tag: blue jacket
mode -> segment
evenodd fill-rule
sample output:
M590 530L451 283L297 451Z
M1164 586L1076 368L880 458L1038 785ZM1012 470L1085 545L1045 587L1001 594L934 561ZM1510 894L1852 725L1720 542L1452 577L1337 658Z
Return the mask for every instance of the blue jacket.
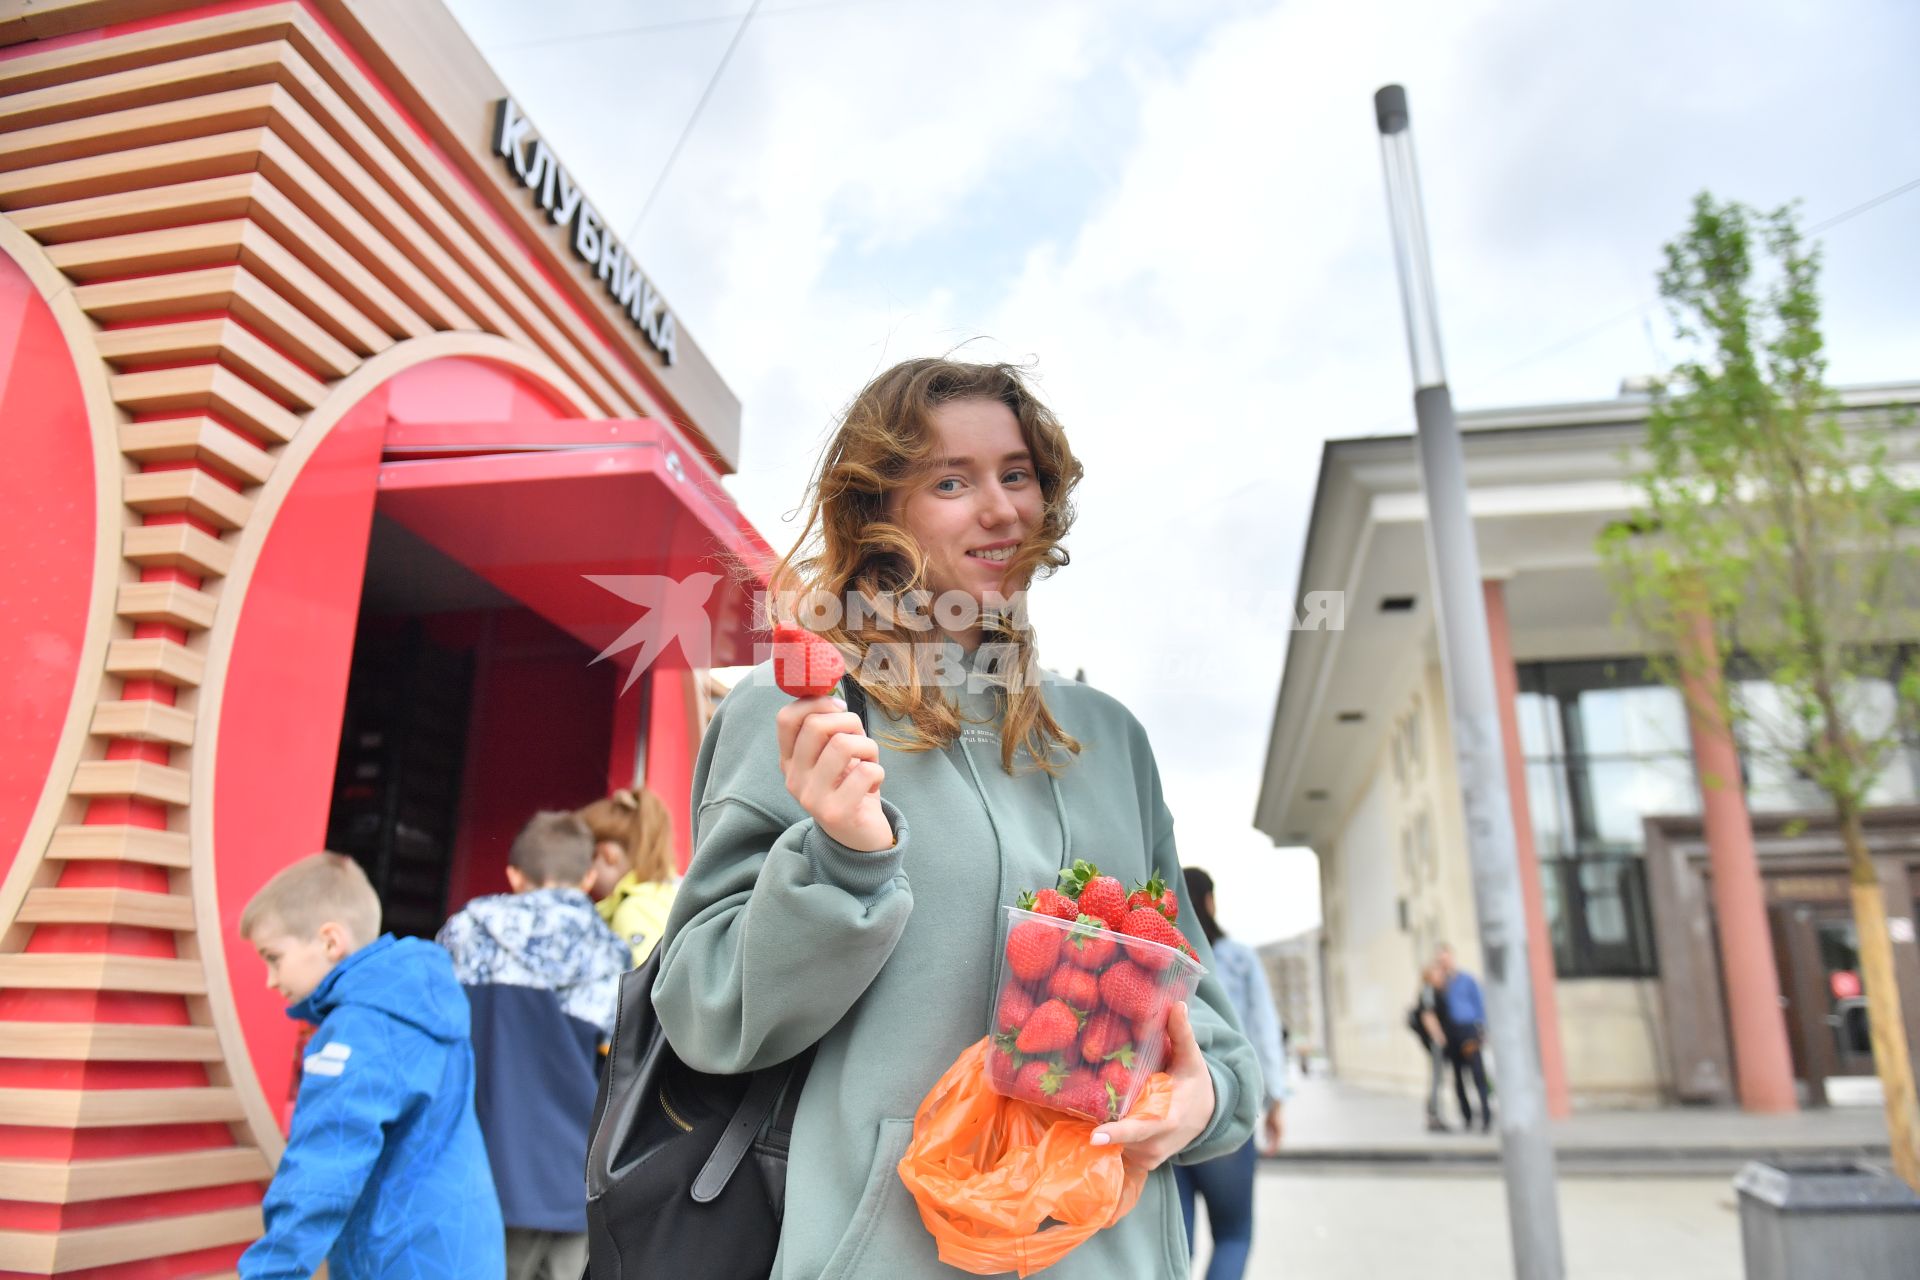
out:
M309 1042L288 1144L263 1205L267 1231L239 1260L243 1280L307 1280L324 1259L334 1280L497 1280L505 1271L503 1223L473 1106L473 1062L467 1003L444 952L428 942L386 936L344 958L288 1016L319 1024Z
M1471 1032L1486 1022L1486 1015L1482 991L1476 979L1464 971L1456 971L1446 985L1446 1017L1450 1031Z
M630 965L631 949L600 917L588 895L576 889L542 889L521 894L479 897L446 923L436 939L451 953L455 976L466 989L471 1007L476 1067L475 1104L505 1222L510 1226L571 1234L587 1230L584 1174L600 1061L599 1046L610 1038L619 977Z

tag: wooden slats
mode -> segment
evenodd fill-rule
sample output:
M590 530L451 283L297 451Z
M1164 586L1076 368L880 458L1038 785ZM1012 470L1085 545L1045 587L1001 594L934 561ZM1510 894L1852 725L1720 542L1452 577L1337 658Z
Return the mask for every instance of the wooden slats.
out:
M107 153L0 172L0 209L11 210L34 205L85 198L250 171L255 165L264 128Z
M190 776L187 770L136 759L86 761L76 766L70 790L73 795L93 797L124 797L168 805L184 805L190 796Z
M45 245L246 216L259 175L248 172L139 190L119 192L21 209L11 214L11 221Z
M264 44L236 48L72 80L0 96L0 130L31 128L104 112L152 106L180 99L275 83L286 45Z
M243 240L250 224L245 218L113 235L47 246L46 253L52 264L75 281L173 271L238 262Z
M214 419L204 416L192 416L127 424L120 427L119 442L122 453L141 462L194 461L251 485L263 483L272 470L272 457L266 451Z
M49 859L69 861L122 861L180 869L188 868L191 861L189 841L185 833L113 824L66 825L58 828L48 846L46 855Z
M191 57L210 52L274 40L285 34L292 5L274 5L154 27L122 34L114 40L65 43L21 52L0 63L0 92L25 92L53 84ZM80 8L88 0L40 0L32 12L33 37L43 39L59 30L59 10ZM99 21L98 13L86 16L89 26Z
M206 992L205 974L198 961L96 953L19 953L0 955L0 988L51 990L100 990L198 996ZM24 1121L0 1119L0 1123L32 1123ZM82 1096L99 1097L109 1094L93 1093ZM158 1092L186 1093L191 1091L175 1090Z
M171 640L152 638L113 641L109 644L106 665L107 673L124 678L152 679L179 686L198 686L204 677L205 665L204 657Z
M0 1058L67 1061L205 1062L221 1060L222 1053L215 1029L205 1026L172 1026L114 1023L42 1023L6 1022L0 1026Z
M232 265L84 285L74 290L76 300L94 319L104 322L154 319L183 313L225 310L309 369L327 377L343 377L357 366L360 358L326 330L242 266Z
M123 556L141 566L176 568L205 577L223 576L230 570L234 553L232 545L193 526L181 523L143 525L126 529L123 534Z
M97 736L125 738L181 746L192 745L195 720L191 712L147 699L98 703L89 730Z
M163 145L258 127L269 122L285 98L284 91L273 85L261 85L193 98L74 118L43 126L0 132L0 171L71 161L133 148Z
M223 530L233 530L243 526L251 512L253 502L232 487L197 469L178 468L131 474L123 481L123 499L128 506L143 513L185 513Z
M263 1218L259 1208L234 1208L177 1217L151 1218L111 1226L68 1228L55 1232L0 1230L0 1269L39 1275L55 1275L251 1241L263 1233Z
M159 622L189 631L200 631L212 626L216 603L209 593L172 581L130 583L121 586L117 594L116 611L119 616L137 622Z
M269 1179L272 1171L263 1153L252 1147L232 1147L149 1156L78 1160L68 1163L42 1160L0 1159L0 1199L38 1203L67 1204Z
M135 368L141 365L201 360L215 361L238 372L282 402L307 410L317 405L325 394L325 387L306 370L227 316L117 328L99 334L95 342L103 358L120 369Z
M410 282L414 296L433 288L412 264L392 252L376 259L377 271L346 246L383 246L386 240L338 197L320 188L303 193L304 204L286 195L278 183L307 182L318 188L322 180L281 140L269 136L262 144L262 161L272 161L273 179L261 181L253 211L261 226L387 332L407 336L421 336L434 331L434 325L390 287L385 277L392 274L395 286ZM342 215L328 220L340 233L330 232L309 213L309 208L334 209Z
M291 439L302 419L232 371L220 365L208 364L120 374L109 380L113 400L132 411L152 411L211 409L224 419L257 431L260 436L279 443Z
M89 923L132 926L188 932L195 926L192 900L185 896L117 888L38 888L28 891L17 918L24 923ZM11 1027L0 1023L0 1036L12 1035Z

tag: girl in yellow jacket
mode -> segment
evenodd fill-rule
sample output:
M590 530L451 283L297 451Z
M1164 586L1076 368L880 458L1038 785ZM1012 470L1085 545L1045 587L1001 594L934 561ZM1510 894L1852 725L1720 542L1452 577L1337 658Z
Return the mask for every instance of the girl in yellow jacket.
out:
M661 937L679 883L675 874L671 818L664 801L646 788L624 788L578 811L595 838L594 880L589 889L602 919L630 946L634 967L642 964Z

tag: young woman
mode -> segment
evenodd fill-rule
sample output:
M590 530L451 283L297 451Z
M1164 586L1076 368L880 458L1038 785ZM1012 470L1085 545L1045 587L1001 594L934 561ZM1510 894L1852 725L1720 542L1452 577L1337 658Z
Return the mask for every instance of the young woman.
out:
M963 606L994 603L1065 563L1072 493L1082 474L1058 423L1010 366L912 360L881 374L856 397L822 459L801 544L774 570L775 599L797 590L898 602L917 589L933 594L937 608L905 614L862 608L816 630L842 647L870 700L867 724L833 697L794 699L778 690L766 663L731 692L708 729L695 774L695 854L669 922L654 1006L678 1053L695 1068L731 1073L769 1066L816 1046L794 1127L777 1277L787 1280L876 1280L949 1275L896 1172L923 1094L963 1050L987 1032L1005 906L1081 857L1130 884L1154 874L1180 884L1172 827L1144 730L1119 702L1086 686L1032 675L1033 634L1017 616L980 617ZM1135 1209L1048 1270L1056 1280L1185 1276L1188 1258L1169 1161L1203 1161L1246 1144L1260 1099L1259 1067L1213 977L1168 1018L1174 1098L1165 1121L1118 1120L1094 1133L1152 1172ZM1179 922L1210 968L1207 942L1189 912Z
M1225 935L1215 918L1215 894L1212 876L1198 867L1187 867L1184 874L1188 908L1195 913L1213 950L1219 978L1259 1058L1264 1085L1262 1146L1270 1153L1278 1150L1282 1139L1284 1101L1290 1092L1278 1016L1260 958L1252 948ZM1236 1151L1206 1162L1176 1169L1183 1217L1191 1244L1197 1197L1205 1201L1213 1247L1205 1280L1239 1280L1244 1275L1252 1244L1256 1158L1255 1146L1251 1140Z
M578 811L595 840L594 879L589 889L602 919L629 945L635 968L644 962L662 936L678 884L675 874L672 819L663 800L646 788L622 788Z

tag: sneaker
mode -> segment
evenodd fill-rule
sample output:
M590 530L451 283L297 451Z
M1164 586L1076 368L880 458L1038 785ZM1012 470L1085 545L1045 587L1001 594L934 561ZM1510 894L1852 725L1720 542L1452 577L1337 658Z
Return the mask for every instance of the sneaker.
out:
M1451 1128L1438 1118L1430 1116L1427 1120L1427 1133L1448 1133L1452 1132Z

